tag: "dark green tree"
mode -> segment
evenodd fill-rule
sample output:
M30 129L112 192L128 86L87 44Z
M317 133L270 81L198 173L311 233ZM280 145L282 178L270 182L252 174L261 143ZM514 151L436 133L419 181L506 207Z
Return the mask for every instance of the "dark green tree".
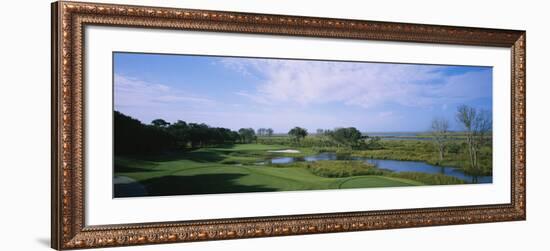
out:
M187 148L190 140L189 139L189 127L185 121L179 120L177 122L170 125L167 129L169 133L173 135L176 139L178 147L178 148L183 149Z
M250 143L255 140L257 139L254 129L250 128L242 128L237 132L239 132L242 144L243 143Z
M288 136L289 135L298 143L304 138L308 135L307 129L299 127L294 127L288 132Z
M177 146L175 137L166 131L165 128L160 128L152 125L150 126L142 124L140 121L117 111L114 111L113 117L114 121L114 147L115 154L133 154L156 153L174 150Z
M156 119L151 122L151 123L153 126L160 127L166 127L170 125L171 124L162 119Z
M337 128L333 131L329 132L329 137L330 135L331 139L337 143L338 147L343 146L351 147L358 146L364 138L361 132L354 127L349 127L347 128Z

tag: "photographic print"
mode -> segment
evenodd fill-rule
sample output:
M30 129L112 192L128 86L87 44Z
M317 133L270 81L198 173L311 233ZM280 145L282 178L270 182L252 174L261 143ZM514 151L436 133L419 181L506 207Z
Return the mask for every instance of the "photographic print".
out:
M328 233L526 220L526 30L518 30L349 19L266 14L64 1L52 3L51 56L51 247L60 250Z
M492 67L289 59L113 52L114 92L114 198L129 197L312 190L492 183Z
M265 237L526 220L526 30L518 30L390 22L370 20L313 17L174 8L60 1L52 3L51 56L51 247L60 250Z

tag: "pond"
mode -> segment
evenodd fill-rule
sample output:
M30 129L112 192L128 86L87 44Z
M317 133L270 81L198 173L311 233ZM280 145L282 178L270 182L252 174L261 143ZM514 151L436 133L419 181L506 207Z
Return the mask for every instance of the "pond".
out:
M276 164L287 164L300 161L310 162L326 160L359 160L374 164L379 168L389 170L395 172L419 172L431 174L442 174L460 179L468 183L492 183L492 176L478 176L476 177L466 174L458 168L432 165L425 162L417 161L403 161L397 160L375 159L360 157L354 157L337 155L336 153L318 153L320 154L302 157L277 157L266 161L265 163Z

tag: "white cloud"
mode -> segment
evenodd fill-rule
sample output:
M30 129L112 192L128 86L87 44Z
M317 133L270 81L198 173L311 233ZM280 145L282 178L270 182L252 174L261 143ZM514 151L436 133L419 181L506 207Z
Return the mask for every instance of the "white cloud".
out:
M152 108L159 108L166 105L181 104L191 106L200 105L202 106L215 104L215 101L202 97L191 95L162 84L152 83L135 78L124 76L119 74L115 74L114 84L115 108L127 107L131 107L135 108L139 107Z
M468 72L462 75L444 76L442 71L437 71L443 66L434 66L399 64L350 63L342 62L306 61L289 60L226 58L221 61L225 66L238 72L248 77L253 76L258 77L260 83L254 91L241 92L237 94L247 97L256 102L264 104L291 103L304 105L324 103L336 101L351 105L368 108L391 103L412 107L423 107L452 102L463 102L469 99L490 95L490 89L487 91L482 88L491 88L491 81L486 81L488 74L480 72Z

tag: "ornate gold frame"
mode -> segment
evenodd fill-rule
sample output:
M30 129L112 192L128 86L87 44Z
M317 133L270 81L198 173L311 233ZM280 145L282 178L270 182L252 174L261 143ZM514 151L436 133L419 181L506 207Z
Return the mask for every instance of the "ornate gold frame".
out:
M413 227L521 220L526 219L525 146L526 141L525 64L525 31L474 28L351 20L196 10L87 3L67 2L52 3L52 217L52 248L59 249L89 248L100 247L258 237ZM417 209L355 212L227 219L95 226L85 226L84 179L84 124L83 63L84 29L85 25L99 25L225 32L252 33L332 38L434 43L505 47L511 49L512 112L511 171L511 204L506 204Z

